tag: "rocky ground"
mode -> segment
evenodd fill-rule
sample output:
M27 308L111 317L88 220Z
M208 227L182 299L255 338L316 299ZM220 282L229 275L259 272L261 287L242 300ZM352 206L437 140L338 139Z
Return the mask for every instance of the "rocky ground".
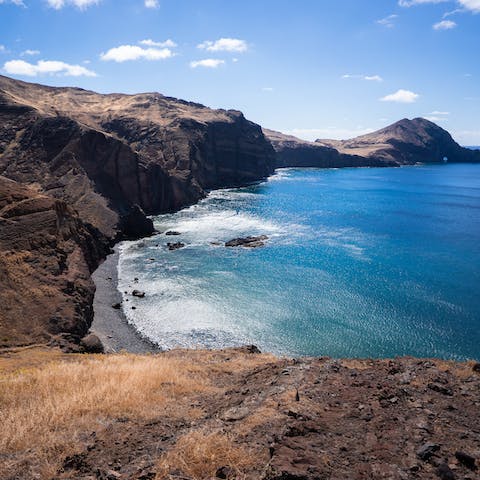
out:
M184 480L221 478L279 480L358 479L453 479L472 480L480 478L480 374L479 364L405 358L390 360L281 359L256 353L255 347L222 351L175 351L159 354L195 367L194 377L203 385L201 392L193 390L174 398L174 405L166 404L161 410L146 416L132 414L109 418L85 431L76 449L58 460L58 471L52 478L89 479L173 479ZM7 458L16 465L16 471L0 473L3 480L35 478L35 467L21 462L24 451L8 456L0 454L0 463ZM14 369L12 363L3 369Z

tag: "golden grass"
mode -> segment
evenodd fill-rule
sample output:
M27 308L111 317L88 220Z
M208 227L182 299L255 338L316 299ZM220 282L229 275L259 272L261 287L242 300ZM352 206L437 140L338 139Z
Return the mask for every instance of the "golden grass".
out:
M171 478L179 478L178 473L194 480L205 480L215 478L217 470L222 467L226 467L231 471L227 478L244 479L246 475L256 464L256 456L254 452L242 445L235 444L232 437L222 432L208 432L201 430L187 433L178 440L174 447L170 450L160 459L157 469L157 479L164 480Z
M47 477L57 471L62 459L75 451L76 446L83 435L107 424L117 417L152 418L161 415L168 406L189 393L204 392L210 389L207 376L190 362L161 355L152 356L117 355L80 357L70 362L54 362L33 369L7 373L0 377L0 471L8 470L7 459L15 454L16 459L23 458L35 471L44 471L43 476Z

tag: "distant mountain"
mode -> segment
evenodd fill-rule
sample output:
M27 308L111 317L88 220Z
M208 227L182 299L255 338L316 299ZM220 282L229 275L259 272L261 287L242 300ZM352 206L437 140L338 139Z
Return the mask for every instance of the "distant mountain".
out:
M422 118L416 118L412 120L404 119L375 132L348 140L317 140L313 142L307 142L281 133L264 130L267 137L272 143L277 154L277 166L299 166L326 167L335 166L339 167L350 166L395 166L419 163L432 163L445 161L452 162L480 162L480 153L463 147L456 143L448 132L434 123Z

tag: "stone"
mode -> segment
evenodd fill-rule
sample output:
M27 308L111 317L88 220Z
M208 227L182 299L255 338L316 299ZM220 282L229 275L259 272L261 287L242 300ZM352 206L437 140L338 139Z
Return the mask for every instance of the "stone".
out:
M223 466L219 468L218 468L215 474L216 478L223 479L234 479L235 477L235 472L231 467L227 466Z
M181 232L175 231L169 231L165 232L165 235L170 236L177 236L181 235Z
M451 388L445 385L443 385L437 382L433 382L428 384L428 388L441 394L449 396L453 396L453 392Z
M455 480L456 478L455 474L453 472L450 468L447 463L442 463L437 467L436 472L437 476L442 480Z
M136 289L132 291L132 295L138 298L144 298L145 296L145 292Z
M83 348L86 353L104 353L104 347L101 341L97 335L93 334L89 334L81 339L80 344Z
M455 456L459 462L471 470L477 470L476 461L474 457L462 451L456 451Z
M225 245L227 247L236 247L240 246L248 248L256 248L264 246L266 241L269 238L265 235L261 235L258 236L239 237L226 242Z
M419 458L425 461L430 459L440 448L438 444L427 442L418 449L417 449L416 453Z
M168 249L171 251L177 250L181 248L185 247L185 244L181 242L168 242L167 245Z
M117 310L121 309L121 303L116 303L112 305L112 308Z

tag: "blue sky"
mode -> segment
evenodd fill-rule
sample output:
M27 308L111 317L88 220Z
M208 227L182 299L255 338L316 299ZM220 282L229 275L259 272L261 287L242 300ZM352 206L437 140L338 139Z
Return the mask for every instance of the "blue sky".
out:
M449 130L461 144L480 146L480 0L120 0L0 0L0 73L24 80L59 86L77 86L101 92L127 92L158 91L166 95L197 101L212 107L240 109L250 119L267 127L306 138L346 138L377 129L404 117L426 116Z

